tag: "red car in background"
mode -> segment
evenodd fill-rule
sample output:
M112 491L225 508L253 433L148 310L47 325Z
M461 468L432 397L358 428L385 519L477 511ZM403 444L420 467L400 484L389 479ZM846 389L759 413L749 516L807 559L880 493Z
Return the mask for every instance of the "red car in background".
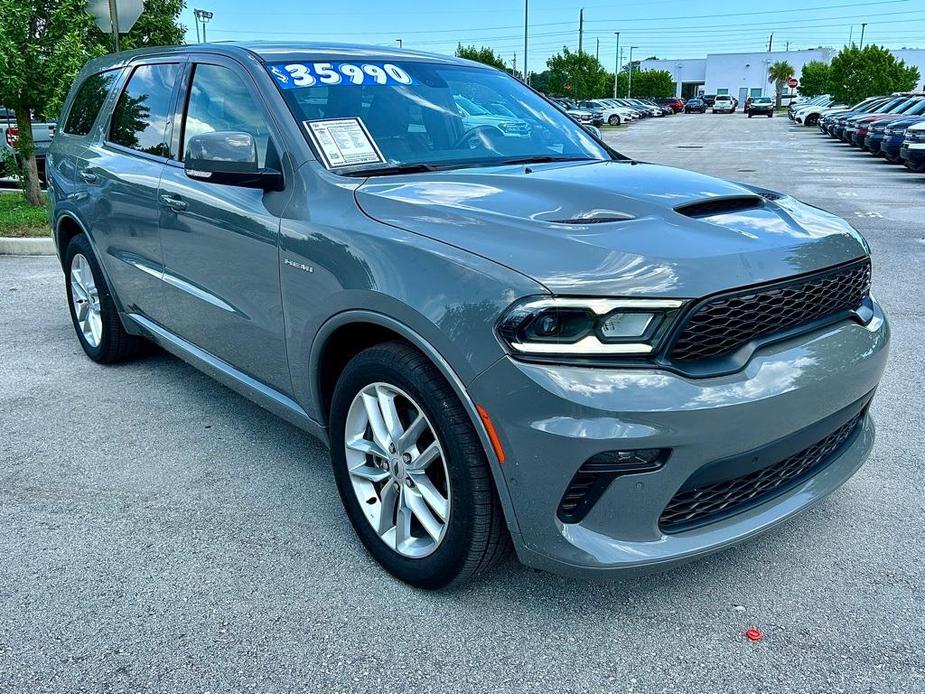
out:
M685 103L683 99L676 97L667 98L659 99L657 102L659 106L668 107L672 109L673 113L678 113L684 110L684 105Z

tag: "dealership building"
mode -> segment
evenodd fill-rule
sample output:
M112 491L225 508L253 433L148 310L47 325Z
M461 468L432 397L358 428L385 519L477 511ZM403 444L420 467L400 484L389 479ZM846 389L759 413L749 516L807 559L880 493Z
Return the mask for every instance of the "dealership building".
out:
M830 62L838 51L831 48L818 48L808 50L744 53L720 53L708 54L705 58L672 60L656 59L640 61L640 70L663 70L671 73L676 84L676 95L686 98L700 94L728 94L742 101L749 96L774 95L774 86L768 82L767 75L769 66L778 61L787 61L795 68L794 77L799 78L804 64L813 61ZM903 49L890 51L897 57L918 68L922 79L917 87L925 90L925 49ZM793 93L794 89L786 88L784 93Z

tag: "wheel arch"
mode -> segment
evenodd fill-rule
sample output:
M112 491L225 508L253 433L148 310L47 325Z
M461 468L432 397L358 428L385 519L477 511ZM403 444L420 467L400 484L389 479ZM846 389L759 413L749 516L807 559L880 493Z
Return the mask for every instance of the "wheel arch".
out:
M62 269L64 269L65 255L68 245L73 238L81 234L85 235L96 260L98 266L104 277L109 292L116 306L123 325L129 333L136 334L136 332L128 322L122 319L124 308L109 274L108 267L102 261L99 250L87 226L82 223L78 217L66 211L57 215L54 225L54 241L56 250Z
M64 260L64 255L68 245L75 236L82 234L86 235L93 248L92 240L86 228L76 217L66 212L59 215L56 221L54 229L54 239L57 253L59 260L63 266Z
M491 440L463 381L438 350L416 331L392 317L372 311L357 309L342 312L332 317L321 326L312 344L310 355L313 405L322 425L328 427L330 402L338 377L350 359L364 349L386 341L398 340L407 343L423 354L445 378L462 404L480 440L489 465L508 528L518 547L520 536L513 507L499 460L492 445Z

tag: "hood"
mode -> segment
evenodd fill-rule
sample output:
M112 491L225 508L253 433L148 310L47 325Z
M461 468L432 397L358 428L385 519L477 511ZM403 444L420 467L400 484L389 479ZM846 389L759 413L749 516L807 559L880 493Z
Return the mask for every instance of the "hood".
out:
M646 295L685 298L806 272L858 258L867 253L863 239L843 220L788 197L675 168L624 161L513 166L427 173L368 180L355 191L358 204L369 217L478 254L532 278L558 294L606 296Z

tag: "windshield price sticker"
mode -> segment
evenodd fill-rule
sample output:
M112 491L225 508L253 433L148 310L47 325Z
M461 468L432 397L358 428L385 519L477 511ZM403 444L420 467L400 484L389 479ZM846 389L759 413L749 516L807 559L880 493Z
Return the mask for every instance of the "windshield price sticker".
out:
M316 63L277 63L266 67L281 89L287 89L323 86L358 85L387 85L396 86L413 84L413 78L399 66L389 63L314 62Z
M384 157L360 118L345 118L341 119L307 121L303 122L312 140L322 157L327 168L384 162Z

